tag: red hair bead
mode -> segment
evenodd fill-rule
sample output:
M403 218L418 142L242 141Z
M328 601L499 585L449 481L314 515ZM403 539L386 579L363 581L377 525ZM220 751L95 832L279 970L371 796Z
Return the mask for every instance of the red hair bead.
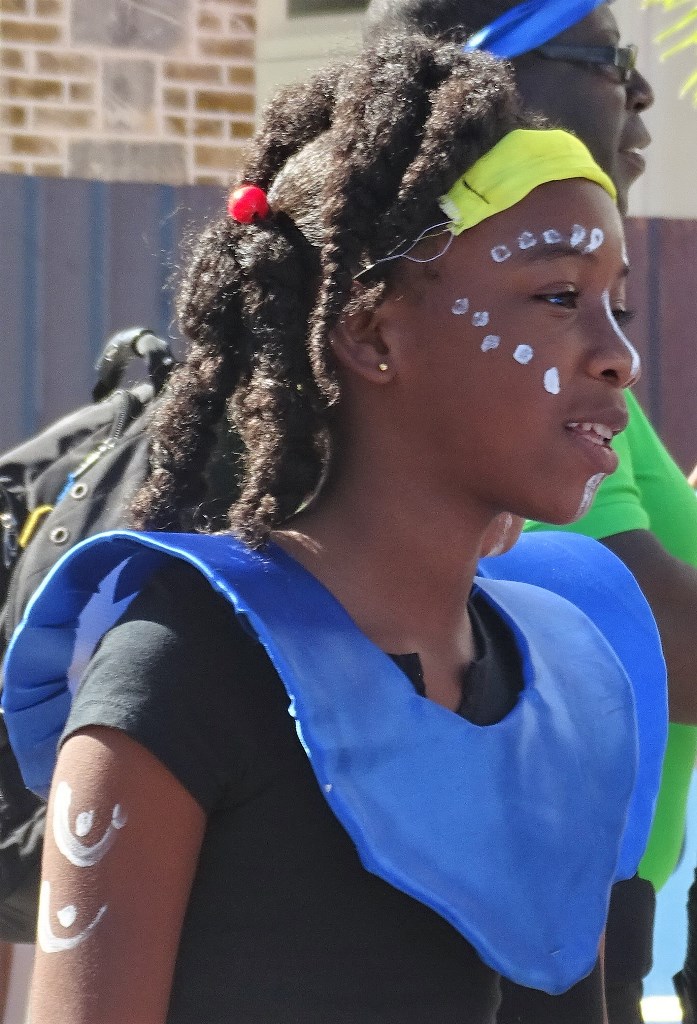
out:
M237 188L230 194L227 205L227 211L231 218L240 223L249 224L257 218L263 218L268 215L270 209L265 191L258 186L246 184Z

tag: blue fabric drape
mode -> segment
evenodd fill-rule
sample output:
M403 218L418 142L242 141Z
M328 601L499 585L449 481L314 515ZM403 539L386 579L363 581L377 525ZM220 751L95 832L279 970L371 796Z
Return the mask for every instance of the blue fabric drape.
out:
M57 742L69 710L73 680L101 637L150 577L172 556L192 563L247 621L268 653L286 689L299 736L328 805L352 839L365 868L435 910L472 943L487 964L521 984L559 994L590 971L595 961L613 880L634 873L650 825L649 800L634 800L638 777L651 794L656 793L666 724L657 695L666 682L655 627L641 594L620 562L597 544L603 588L594 587L593 571L573 572L589 553L571 561L569 592L578 591L576 604L527 582L478 578L474 583L512 628L522 660L524 688L514 709L498 724L481 728L418 695L396 664L361 632L331 594L297 562L274 546L261 555L227 536L117 533L90 539L74 549L56 567L30 605L8 651L3 702L10 738L28 784L45 793L54 767ZM527 538L521 566L535 562L540 534ZM585 538L555 535L563 554ZM624 631L633 640L618 651L612 645ZM655 752L654 764L640 771L638 762ZM641 706L649 693L654 704L650 712Z

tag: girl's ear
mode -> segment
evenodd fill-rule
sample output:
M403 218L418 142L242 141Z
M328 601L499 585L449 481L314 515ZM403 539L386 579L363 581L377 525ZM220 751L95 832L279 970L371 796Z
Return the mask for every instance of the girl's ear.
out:
M390 347L385 341L380 326L380 318L375 315L375 311L359 311L344 315L332 332L331 339L332 350L337 361L346 369L362 377L371 383L382 384L392 381L395 371L394 361L390 358Z

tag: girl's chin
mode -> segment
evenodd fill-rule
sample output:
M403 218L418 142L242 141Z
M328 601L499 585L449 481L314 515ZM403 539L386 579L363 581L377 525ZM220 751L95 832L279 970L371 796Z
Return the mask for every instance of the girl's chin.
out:
M567 491L562 502L561 495L557 492L555 502L539 508L540 515L528 515L528 519L556 526L564 526L576 522L586 514L592 506L596 493L606 474L596 473L583 483Z

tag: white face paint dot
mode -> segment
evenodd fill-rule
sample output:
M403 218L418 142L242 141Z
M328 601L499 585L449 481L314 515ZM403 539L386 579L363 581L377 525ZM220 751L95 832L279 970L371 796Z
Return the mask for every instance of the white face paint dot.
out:
M94 818L94 812L92 811L78 813L76 820L75 832L78 837L85 837L91 830Z
M462 315L467 313L469 309L469 298L460 298L455 301L452 307L452 313L456 315Z
M548 229L543 232L543 236L545 243L550 244L556 244L560 243L563 239L561 234L558 230L554 229Z
M593 253L602 246L605 241L605 232L602 227L594 227L591 233L591 237L588 244L583 251L585 253Z
M491 251L491 256L494 261L498 263L504 262L506 260L511 256L511 250L505 245L501 245L494 247Z
M513 354L513 358L522 365L526 365L532 360L534 353L532 347L525 344L520 344L515 350Z
M571 246L576 247L584 241L587 235L586 227L576 224L572 228L570 239Z
M472 322L473 326L478 327L484 327L488 325L489 321L489 313L486 311L482 311L473 313L472 318Z
M560 382L558 369L556 367L552 367L545 372L544 377L544 388L549 394L556 395L560 393Z
M481 347L482 352L487 352L498 348L500 341L500 336L492 335L488 335L482 340Z
M523 231L518 239L518 245L521 250L526 250L537 244L537 238L531 231Z
M68 905L58 910L56 915L59 922L63 928L70 928L75 922L77 915L77 911L75 905Z
M604 231L600 228L596 227L591 230L589 242L583 251L586 254L591 253L599 248L604 243Z
M331 793L333 789L333 784L328 783L323 786L324 791L327 793Z

